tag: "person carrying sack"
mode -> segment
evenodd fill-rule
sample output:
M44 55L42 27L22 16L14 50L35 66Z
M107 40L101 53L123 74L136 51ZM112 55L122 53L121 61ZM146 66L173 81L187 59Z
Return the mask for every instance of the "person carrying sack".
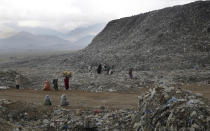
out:
M67 71L66 71L63 73L64 77L64 81L65 89L68 90L69 88L69 80L71 76L72 78L72 73Z

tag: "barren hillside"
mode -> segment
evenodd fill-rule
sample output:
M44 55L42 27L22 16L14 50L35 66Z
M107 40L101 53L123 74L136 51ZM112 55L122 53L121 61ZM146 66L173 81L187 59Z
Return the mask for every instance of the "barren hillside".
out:
M84 50L80 51L75 61L80 60L91 65L91 64L104 63L111 64L122 69L126 69L131 66L138 70L151 70L155 69L162 70L189 69L196 67L202 68L210 64L209 57L210 43L210 1L200 1L185 5L172 7L154 11L134 16L111 21L107 25L103 31L97 35L89 46Z
M73 72L73 78L71 79L72 89L93 90L126 89L144 87L154 84L160 84L167 85L176 84L197 83L202 82L202 84L209 83L210 77L210 57L209 53L210 49L210 1L198 1L186 5L176 6L150 12L116 20L109 22L105 28L96 36L88 47L77 52L60 55L46 56L23 60L0 64L0 68L5 70L10 69L16 69L22 73L33 82L32 87L40 88L42 85L44 80L59 77L63 84L61 73L65 70L69 70ZM96 67L99 63L108 64L113 67L114 73L113 75L109 76L104 73L101 75L97 75L95 71ZM127 74L127 68L134 67L134 74L135 80L129 81ZM88 72L87 68L89 65L94 66L92 72Z

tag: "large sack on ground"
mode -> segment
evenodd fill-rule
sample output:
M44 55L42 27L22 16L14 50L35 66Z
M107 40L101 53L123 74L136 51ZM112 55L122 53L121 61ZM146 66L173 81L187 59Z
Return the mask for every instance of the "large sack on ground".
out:
M68 103L67 98L65 94L64 93L61 97L61 106L65 106L69 105L69 101Z
M46 95L44 101L44 105L52 105L50 98L50 96L48 95Z

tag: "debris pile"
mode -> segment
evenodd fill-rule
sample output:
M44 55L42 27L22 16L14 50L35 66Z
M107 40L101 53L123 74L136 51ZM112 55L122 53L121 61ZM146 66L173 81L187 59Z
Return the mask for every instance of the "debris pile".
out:
M29 129L52 130L82 130L103 131L107 130L124 131L132 130L141 131L201 131L205 131L210 130L210 109L206 100L199 93L195 94L195 95L188 91L185 91L179 88L169 87L157 87L151 89L143 95L139 96L139 108L127 109L109 109L103 106L99 108L95 109L79 109L71 108L71 106L52 106L34 105L36 104L17 102L11 102L4 99L0 100L0 119L2 119L10 124L15 125L16 128L25 130Z
M179 88L169 87L164 88L158 87L150 89L145 95L139 96L139 111L136 116L134 124L134 128L139 131L167 130L186 130L195 131L200 130L205 131L210 130L210 110L209 106L205 103L205 101L199 94L195 95L194 95L188 91L185 91Z
M15 128L19 130L30 130L34 129L34 130L38 129L43 130L90 130L95 131L102 130L113 130L126 131L132 129L132 121L135 116L136 110L131 109L109 110L104 107L97 109L80 110L78 109L70 109L64 108L60 106L53 107L45 106L38 106L33 104L29 104L18 102L10 102L6 100L0 100L0 114L3 119L9 123L15 125Z
M21 77L21 82L22 80L21 86L25 88L26 87L30 87L31 85L31 81L26 77L24 75L20 74L17 72L13 70L9 70L7 71L0 71L0 88L2 89L6 89L10 87L13 88L15 88L15 77L18 75L22 76Z

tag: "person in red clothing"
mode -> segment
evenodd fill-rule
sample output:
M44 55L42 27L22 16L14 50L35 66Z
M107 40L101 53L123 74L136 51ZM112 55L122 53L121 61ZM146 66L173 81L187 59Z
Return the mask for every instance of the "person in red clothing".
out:
M69 77L66 76L64 80L65 88L67 91L69 88Z

